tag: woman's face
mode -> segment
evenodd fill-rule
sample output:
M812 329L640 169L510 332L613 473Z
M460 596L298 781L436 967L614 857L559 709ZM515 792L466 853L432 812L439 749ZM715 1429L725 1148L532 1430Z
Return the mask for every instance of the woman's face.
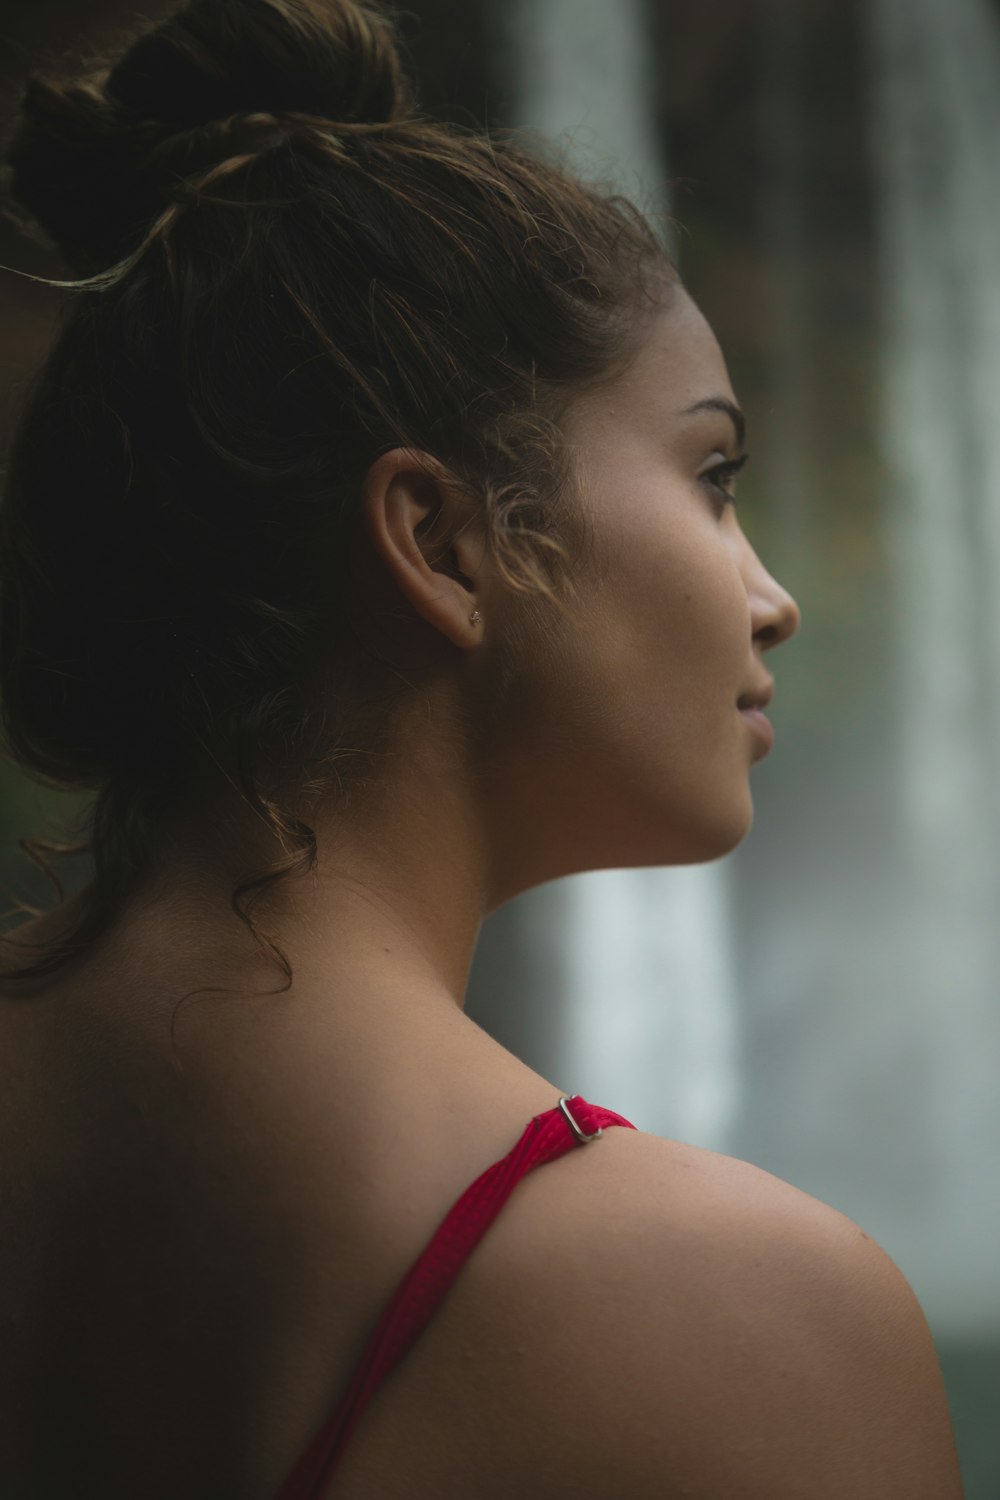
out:
M670 310L658 318L633 366L614 384L587 393L576 402L565 425L593 538L593 554L577 577L581 596L572 623L550 626L532 692L532 759L549 784L548 795L575 807L578 836L592 851L563 849L561 864L571 868L697 862L723 855L742 839L752 822L749 770L769 749L769 726L740 708L748 699L767 700L773 680L764 654L793 634L800 620L797 605L766 570L744 535L729 493L733 488L731 465L742 453L739 415L719 345L695 304L678 288Z

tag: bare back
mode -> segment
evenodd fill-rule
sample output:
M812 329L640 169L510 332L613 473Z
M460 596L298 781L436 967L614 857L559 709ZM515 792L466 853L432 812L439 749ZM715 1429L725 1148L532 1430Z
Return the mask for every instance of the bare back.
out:
M346 1385L382 1306L464 1187L513 1144L532 1115L555 1105L558 1090L471 1026L435 1037L435 1066L357 1078L352 1090L294 1011L233 1009L179 1076L165 1046L92 987L67 987L0 1007L5 1098L0 1161L7 1217L0 1282L5 1327L12 1328L0 1401L7 1482L19 1496L269 1497ZM528 1175L469 1261L440 1311L370 1406L327 1497L498 1500L518 1491L549 1500L584 1494L855 1497L847 1477L883 1458L880 1498L952 1500L962 1494L932 1347L900 1274L849 1220L748 1164L634 1131L609 1129L599 1142ZM844 1391L860 1378L884 1436L865 1438ZM880 1374L884 1345L903 1330L905 1369ZM818 1460L830 1486L794 1487ZM879 1328L850 1309L881 1308ZM904 1476L897 1447L913 1449Z
M0 1475L25 1500L44 1495L263 1497L272 1495L304 1444L346 1386L381 1308L463 1189L516 1140L533 1114L552 1108L562 1091L530 1071L469 1022L427 1026L426 1057L388 1047L377 1066L359 1065L348 1036L324 1035L311 998L233 996L202 1011L177 1055L169 1045L170 996L184 990L129 971L128 991L114 982L124 969L109 962L29 996L0 1002L0 1056L3 1060L0 1180L5 1211L0 1268L0 1317L13 1335L6 1340L0 1396ZM416 1405L397 1378L376 1403L404 1432ZM388 1470L377 1482L406 1489L413 1481L412 1457L394 1441ZM362 1464L371 1462L368 1421L355 1441Z

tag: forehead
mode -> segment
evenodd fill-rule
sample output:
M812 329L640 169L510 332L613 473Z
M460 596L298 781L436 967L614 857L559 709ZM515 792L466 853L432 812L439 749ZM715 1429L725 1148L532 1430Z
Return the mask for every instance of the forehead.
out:
M723 354L709 323L689 295L678 285L674 290L669 306L650 320L634 359L625 371L612 382L583 394L576 406L576 417L589 429L594 422L620 422L624 419L653 419L662 427L700 401L722 397L735 402Z
M678 286L674 303L652 325L632 370L641 384L654 384L683 408L707 396L720 395L734 399L723 354L713 331L699 308L683 289Z

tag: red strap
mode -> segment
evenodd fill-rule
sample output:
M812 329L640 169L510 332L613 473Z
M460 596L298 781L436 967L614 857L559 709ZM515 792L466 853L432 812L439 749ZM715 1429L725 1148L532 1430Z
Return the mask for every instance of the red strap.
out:
M457 1200L384 1309L339 1406L319 1430L286 1479L275 1500L318 1500L363 1412L382 1380L412 1346L449 1290L464 1263L523 1176L531 1170L566 1153L572 1146L586 1144L582 1136L598 1139L605 1126L636 1127L624 1117L575 1095L533 1118L512 1150L480 1175Z

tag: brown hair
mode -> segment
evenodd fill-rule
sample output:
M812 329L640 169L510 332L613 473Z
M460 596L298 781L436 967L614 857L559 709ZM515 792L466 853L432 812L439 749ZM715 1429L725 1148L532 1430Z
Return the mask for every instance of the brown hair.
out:
M95 867L81 920L34 961L7 974L8 985L56 972L100 938L154 862L172 807L201 766L220 767L281 842L285 856L232 891L231 907L292 978L285 955L253 926L250 908L272 881L313 866L315 833L284 801L291 788L351 801L390 742L395 710L414 689L366 654L347 604L347 565L361 479L378 454L401 445L432 456L484 510L491 553L508 586L535 603L561 608L576 555L565 545L574 517L558 422L567 401L587 383L605 378L635 351L644 305L673 278L663 246L629 202L578 179L507 132L487 135L418 114L390 16L364 0L195 0L94 71L73 80L29 79L9 160L11 190L79 274L56 342L24 406L12 444L0 519L0 702L7 754L46 785L96 792L79 843L20 840L65 895L45 855L92 853Z

